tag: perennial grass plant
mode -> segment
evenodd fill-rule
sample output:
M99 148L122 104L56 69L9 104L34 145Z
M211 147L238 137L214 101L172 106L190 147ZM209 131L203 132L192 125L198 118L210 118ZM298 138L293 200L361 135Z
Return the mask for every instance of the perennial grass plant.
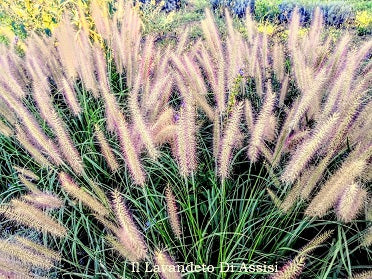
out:
M129 2L115 1L112 14L97 1L92 1L90 11L99 40L94 39L89 28L78 28L73 19L65 14L50 36L32 32L27 36L24 56L13 49L0 49L0 161L1 201L0 278L291 278L368 278L371 255L371 214L369 186L371 173L371 39L356 46L347 32L337 41L324 35L321 9L315 9L309 32L300 35L300 14L295 11L291 17L288 40L284 42L260 32L256 22L248 15L244 20L244 36L235 28L230 14L226 11L224 17L226 32L220 33L211 10L206 10L204 19L199 24L203 37L192 41L187 28L176 40L177 44L165 44L152 34L146 34L138 10Z

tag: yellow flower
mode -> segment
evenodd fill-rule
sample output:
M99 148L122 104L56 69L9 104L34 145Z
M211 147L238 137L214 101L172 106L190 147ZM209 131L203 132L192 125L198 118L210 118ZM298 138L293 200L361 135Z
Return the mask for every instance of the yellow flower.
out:
M14 9L14 13L21 18L27 18L27 14L25 10L19 7L15 7Z
M0 36L2 36L6 37L9 41L13 41L15 36L13 32L10 27L11 26L0 26Z
M307 34L309 30L308 28L300 28L298 32L299 37L302 38L307 35Z
M365 11L361 11L357 12L355 20L356 26L362 28L367 28L372 25L372 13L366 10Z
M25 43L22 41L20 39L17 43L16 48L17 46L17 49L24 52L25 51L27 47Z
M51 18L50 14L48 14L44 12L42 14L42 18L43 26L46 28L52 29L51 28L53 22L52 21L52 16Z
M271 35L276 31L276 27L275 25L268 22L264 22L266 23L259 23L257 27L257 30L261 33L268 34L266 35Z

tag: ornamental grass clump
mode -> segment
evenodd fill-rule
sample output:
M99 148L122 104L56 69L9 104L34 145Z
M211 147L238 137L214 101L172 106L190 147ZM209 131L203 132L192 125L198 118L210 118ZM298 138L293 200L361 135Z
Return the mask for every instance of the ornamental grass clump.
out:
M371 144L370 121L371 40L354 47L348 33L335 43L324 34L321 11L317 10L308 33L300 36L300 15L295 12L290 23L288 40L283 42L259 32L256 24L249 15L243 21L246 33L239 33L229 12L225 14L225 29L221 30L212 13L208 9L199 25L202 36L194 42L188 28L171 45L152 34L144 36L141 19L130 2L115 1L109 10L93 0L91 13L95 28L102 40L95 40L88 28L75 26L67 12L50 37L33 33L27 39L24 55L20 57L14 50L0 49L0 106L1 158L5 163L1 167L7 187L1 197L0 213L3 218L43 237L61 251L61 266L57 276L126 276L138 268L138 278L145 278L147 269L154 265L175 266L175 261L196 262L200 265L249 259L256 262L268 253L267 262L272 263L292 249L298 234L303 241L327 226L338 228L337 249L326 254L334 262L344 242L354 246L356 237L349 239L342 223L349 223L360 217L370 198L367 185L370 181ZM326 233L306 246L272 278L296 278L310 268L312 272L329 272L323 261L307 255L330 235ZM17 259L0 254L5 263L14 261L14 268L3 272L24 272L25 253ZM29 263L48 270L57 258L47 254L45 262ZM161 270L156 276L179 278L187 275ZM341 277L349 273L350 267L331 267ZM370 243L368 234L363 231L364 243ZM207 278L219 277L217 270ZM314 267L304 264L311 259ZM157 247L167 247L169 254ZM349 248L353 252L363 249Z

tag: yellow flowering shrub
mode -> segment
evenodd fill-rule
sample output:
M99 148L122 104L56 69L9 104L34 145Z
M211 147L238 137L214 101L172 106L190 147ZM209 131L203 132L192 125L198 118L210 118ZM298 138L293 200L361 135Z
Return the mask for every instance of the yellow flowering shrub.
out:
M357 28L359 33L365 33L371 30L372 28L372 12L366 10L357 12L355 18L355 24Z
M178 16L175 11L171 11L167 13L161 12L165 4L165 0L158 3L154 0L152 0L144 4L138 1L136 3L136 8L138 11L144 24L144 32L147 33L155 32L170 31L175 24L176 19L177 21Z
M277 26L276 25L269 22L266 22L262 23L258 23L257 28L258 31L267 35L272 35L277 30Z
M90 5L93 0L2 0L0 3L0 41L13 42L20 43L17 38L25 38L28 32L32 31L43 32L49 35L57 25L64 13L68 13L72 18L73 23L77 25L80 28L84 27L83 25L90 30L94 38L98 36L94 31L94 24L92 19L90 16ZM110 0L95 0L102 5L107 5Z
M37 30L51 31L56 25L63 11L63 5L59 3L59 0L15 0L4 0L0 2L1 25L1 35L5 35L11 40L13 35L8 31L13 31L14 35L21 36L21 37L26 35L28 31Z

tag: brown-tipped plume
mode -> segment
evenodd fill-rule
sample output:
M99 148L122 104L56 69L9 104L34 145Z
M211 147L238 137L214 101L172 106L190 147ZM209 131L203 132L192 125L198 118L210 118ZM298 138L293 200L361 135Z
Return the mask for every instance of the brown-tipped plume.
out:
M115 61L119 72L122 73L124 67L126 71L127 84L132 87L136 76L136 72L139 67L138 62L140 59L140 43L142 38L141 31L142 23L139 14L135 11L131 2L129 1L119 1L118 6L118 11L114 14L113 23L111 23L113 40L112 41L112 47ZM123 38L127 38L124 41Z
M187 83L189 89L191 89L190 93L192 94L196 101L196 103L205 113L207 117L211 120L213 120L213 110L207 101L206 97L207 93L207 89L205 85L201 71L198 65L188 56L184 55L184 62L186 70L186 74L184 71L184 79L187 79L186 83Z
M38 244L32 241L27 238L19 236L15 236L15 240L19 243L24 247L28 249L33 251L41 256L41 257L48 258L54 261L58 261L62 260L60 254L40 244Z
M122 256L128 257L129 260L133 261L137 261L141 260L145 258L147 254L147 247L141 234L138 230L129 211L126 207L120 193L116 189L113 193L112 207L115 214L117 218L117 222L120 226L116 232L116 236L118 240L125 252ZM112 241L109 242L113 243Z
M0 278L2 279L17 278L17 277L14 276L18 276L18 278L26 279L36 279L30 273L30 269L19 261L10 259L9 256L0 254Z
M110 84L109 80L107 76L107 64L105 58L105 54L101 48L96 44L93 47L93 55L95 67L95 71L97 76L98 83L98 87L102 97L105 103L105 108L107 127L107 131L113 132L115 128L114 120L115 118L115 114L117 114L119 110L118 104L117 104L114 96L110 92Z
M138 262L139 259L137 254L133 254L133 250L132 252L126 245L122 244L122 242L118 241L115 237L111 235L108 235L105 237L108 243L122 256L132 262Z
M166 197L167 211L172 230L175 235L179 238L181 237L181 232L182 234L180 222L179 220L177 206L175 197L169 185L166 189Z
M284 79L285 71L285 59L283 47L281 44L277 43L274 44L273 53L273 69L276 75L278 80L281 81Z
M297 7L292 14L291 21L289 28L289 34L288 45L289 49L293 50L296 47L298 39L298 33L300 25L300 15Z
M288 193L284 200L283 201L280 207L283 212L288 212L296 203L300 195L301 188L302 188L303 179L304 178L300 177ZM302 176L305 177L306 177L306 175Z
M109 19L109 13L107 8L106 5L104 5L100 4L97 0L93 0L90 5L92 17L94 20L95 25L97 29L97 30L102 37L109 41L110 40L112 35L111 28L112 24Z
M138 92L132 92L132 94L129 98L129 106L134 124L134 128L135 128L149 155L152 159L156 159L159 155L159 153L155 146L150 130L142 114L137 101L138 97Z
M219 57L223 57L222 52L223 54L221 39L218 33L218 29L214 21L213 15L212 14L210 10L205 10L205 18L201 23L204 35L207 42L207 46L211 51L214 55L219 55Z
M279 102L279 107L282 107L284 104L285 99L287 95L289 83L289 75L285 75L285 76L282 82L280 91Z
M74 90L74 87L72 83L74 81L68 80L64 76L57 80L58 86L65 98L65 100L67 104L70 108L72 112L76 117L80 114L82 110L78 101L76 94Z
M4 91L8 92L18 99L22 99L26 96L26 92L21 84L25 82L20 81L20 75L18 71L14 71L14 66L10 64L15 64L14 58L18 56L14 54L12 50L8 51L8 57L1 55L0 58L0 63L2 66L0 70L0 92Z
M310 195L312 191L315 187L317 183L322 177L323 174L327 167L330 160L330 156L325 156L327 157L323 158L317 166L309 168L307 171L305 171L303 176L304 178L306 173L306 181L304 181L304 185L300 191L300 196L305 200L309 199Z
M218 29L214 21L211 11L206 10L206 18L202 21L201 25L206 41L205 48L202 48L201 56L202 56L204 64L207 68L207 73L212 85L217 105L217 109L221 114L225 109L226 103L225 105L226 81L225 74L226 64L221 39L219 35ZM214 64L215 71L209 70L214 66L210 67ZM211 61L217 61L214 63Z
M245 118L248 129L250 133L252 132L254 128L254 124L255 120L254 113L251 102L248 100L246 100L245 103Z
M103 99L104 99L107 122L106 129L111 132L115 132L118 136L124 158L132 177L136 184L144 186L146 178L142 167L138 152L135 147L127 122L119 107L114 95L110 93L110 88L107 76L107 71L106 62L102 50L98 46L94 46L94 53L96 61L96 67L98 75L99 86Z
M98 99L99 95L96 78L95 77L94 66L94 62L91 44L90 40L89 42L88 30L80 30L78 34L77 43L76 41L77 47L77 56L79 66L78 73L80 78L83 82L86 88L91 91L93 96Z
M18 175L18 176L21 183L24 184L24 185L27 189L33 193L40 194L38 193L42 193L43 192L39 190L37 185L29 181L26 177L21 174Z
M222 129L221 125L221 121L219 113L218 113L216 109L214 116L213 127L213 154L214 158L218 158L219 153L220 149L221 133L221 129Z
M159 145L160 145L167 142L173 143L176 138L177 134L177 125L169 125L164 127L160 130L154 135L154 142Z
M173 109L168 107L167 107L162 111L160 112L155 122L152 124L151 129L152 134L155 135L159 133L162 129L168 126L173 124L174 113L175 113Z
M53 267L53 262L49 259L42 257L34 252L26 249L23 245L18 245L9 241L5 240L0 240L0 255L6 255L10 258L13 258L18 260L23 264L26 266L31 266L38 267L46 269Z
M210 120L213 120L213 110L208 103L206 98L207 90L199 67L189 56L183 55L182 59L174 54L172 57L172 61L175 65L179 71L180 75L176 74L176 78L177 84L180 90L182 95L191 94L195 101L196 105L200 107L205 113Z
M14 112L13 113L9 107L8 107L6 103L2 102L0 102L0 116L1 116L10 124L14 126L15 126L17 122L17 118Z
M160 273L163 279L180 279L183 277L182 276L179 271L178 272L175 264L173 260L167 253L163 251L159 250L155 251L154 259L156 264L159 268Z

